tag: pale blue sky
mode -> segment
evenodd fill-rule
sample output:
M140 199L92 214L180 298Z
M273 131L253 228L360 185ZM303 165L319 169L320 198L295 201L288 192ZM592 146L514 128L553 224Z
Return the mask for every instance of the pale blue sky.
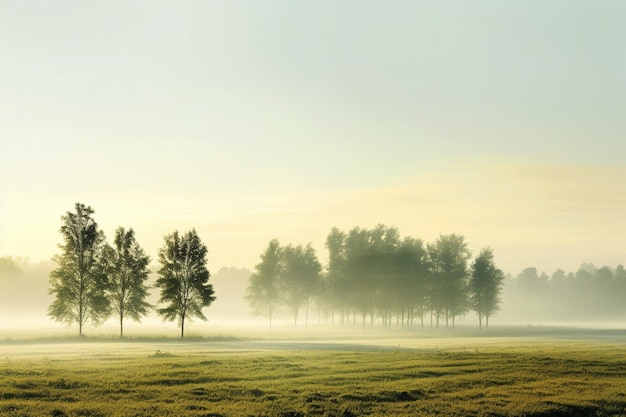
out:
M132 226L154 259L164 233L196 226L208 245L215 266L252 266L271 237L294 243L312 242L324 256L323 240L331 227L371 226L379 222L399 226L402 233L430 240L439 233L462 232L477 247L490 245L509 273L526 265L571 268L585 261L616 264L626 262L626 223L623 219L626 171L626 2L616 1L283 1L0 1L0 182L2 202L0 252L46 260L57 251L59 219L77 200L91 205L109 237L117 225ZM550 202L564 187L569 197L566 216ZM545 259L557 235L563 247L556 258ZM515 218L501 218L521 205L530 205ZM501 211L486 219L480 213L495 205ZM572 203L573 196L585 196L589 199Z

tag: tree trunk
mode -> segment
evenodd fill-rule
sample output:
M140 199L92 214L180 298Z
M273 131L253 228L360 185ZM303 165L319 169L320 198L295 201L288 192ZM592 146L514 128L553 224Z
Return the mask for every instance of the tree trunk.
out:
M269 315L268 313L269 319L269 327L271 330L272 326L272 307L270 304L268 311Z
M82 298L82 288L81 290L81 294L80 296L81 298L79 302L79 315L78 319L79 329L79 337L83 337L82 327L83 329L84 317L84 304Z
M308 324L309 306L309 300L307 297L306 304L305 322L305 328L308 328Z

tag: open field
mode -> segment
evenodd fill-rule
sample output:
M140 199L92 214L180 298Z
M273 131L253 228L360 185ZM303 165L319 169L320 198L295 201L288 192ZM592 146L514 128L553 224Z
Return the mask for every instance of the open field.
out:
M0 416L98 417L111 416L397 416L433 415L458 416L626 416L626 345L621 337L601 338L595 340L501 337L496 338L409 338L378 340L352 339L342 342L320 339L311 340L263 339L252 340L218 339L198 339L185 342L163 339L145 339L124 341L60 340L47 343L0 342Z

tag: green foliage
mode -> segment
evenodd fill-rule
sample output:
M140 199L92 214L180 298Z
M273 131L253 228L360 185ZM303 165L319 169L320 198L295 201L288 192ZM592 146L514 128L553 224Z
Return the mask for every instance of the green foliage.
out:
M303 306L306 307L306 320L308 324L309 301L318 289L320 281L321 265L318 260L315 251L310 244L305 247L301 245L295 246L288 245L282 249L281 255L283 267L281 268L280 281L284 297L283 299L286 306L291 309L294 319L294 323L297 323L298 313Z
M161 295L159 303L166 303L165 307L158 308L157 312L166 320L172 321L177 320L181 331L181 338L184 337L184 331L185 319L195 317L206 320L202 309L210 305L215 299L212 285L208 282L210 275L206 267L207 261L207 247L202 243L195 229L181 236L178 231L166 236L164 245L159 252L161 267L158 272L159 276L156 282L156 286L161 289Z
M438 323L440 315L445 314L446 326L448 326L450 317L454 321L455 316L466 312L468 307L468 289L467 285L468 275L468 264L471 254L464 236L455 234L440 235L438 240L427 246L431 280L430 284L431 304L436 314Z
M294 316L294 322L297 323L299 311L305 306L307 323L310 298L318 293L320 280L321 267L315 251L310 244L305 247L301 245L281 247L278 239L273 239L261 256L261 262L256 265L254 273L250 277L246 298L255 313L267 316L271 328L273 317L279 307L286 306Z
M145 300L148 295L148 288L146 284L149 272L148 267L150 258L145 253L136 240L134 232L132 228L127 231L121 227L116 230L113 247L105 245L103 253L103 264L109 280L108 293L112 308L120 322L120 336L123 336L123 326L124 318L129 317L139 322L141 317L146 315L150 306Z
M327 237L325 245L328 251L328 260L327 273L322 288L323 295L325 298L323 305L327 305L327 312L334 315L335 311L344 312L348 310L348 292L345 285L346 279L346 261L345 244L346 234L335 227L331 231Z
M330 294L332 308L339 311L343 323L352 312L359 312L364 326L367 316L373 326L375 315L379 316L384 325L391 326L392 317L396 315L403 328L412 326L416 317L424 326L424 313L428 307L437 318L437 325L441 315L445 313L447 321L450 316L454 325L454 317L465 312L468 306L467 293L468 261L470 254L463 236L453 234L443 236L426 248L421 240L408 237L401 239L397 228L378 225L372 229L353 228L346 234L335 228L327 237L326 244L329 251L329 264L325 292Z
M104 234L100 231L92 216L94 212L92 208L76 202L75 213L69 212L62 218L63 224L60 230L63 237L63 243L59 245L62 253L53 258L58 267L51 272L49 293L54 295L55 299L49 308L48 315L57 321L71 324L78 323L80 336L84 325L89 321L96 325L108 317L110 313L110 304L105 292L108 284L106 275L103 271L101 261L104 239Z
M267 316L269 320L269 327L271 328L274 315L282 301L282 293L279 280L282 270L281 254L282 250L278 239L273 239L269 244L267 248L261 255L261 262L255 266L255 270L249 279L248 287L246 291L246 299L255 314Z
M482 323L484 317L488 326L488 318L493 315L498 309L501 300L500 296L504 278L504 273L496 267L493 258L493 251L489 248L484 248L476 258L472 266L472 271L469 284L472 307L478 314L479 320L479 327L482 328Z

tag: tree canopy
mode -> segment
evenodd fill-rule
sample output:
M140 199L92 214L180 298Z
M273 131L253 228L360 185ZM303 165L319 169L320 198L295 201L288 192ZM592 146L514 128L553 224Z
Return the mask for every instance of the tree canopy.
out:
M126 230L120 226L115 233L113 246L105 245L103 253L103 260L105 271L108 277L108 294L112 308L119 320L120 330L120 337L123 337L123 323L125 318L129 317L136 321L140 320L142 316L146 315L151 306L146 300L148 293L147 281L149 273L148 266L150 259L137 242L133 229Z
M208 282L210 274L207 268L207 249L194 229L182 235L177 231L164 237L164 245L159 252L159 259L161 266L158 272L159 276L155 284L161 291L159 302L166 305L157 309L158 314L168 321L178 320L178 324L181 330L181 338L184 338L185 320L197 317L206 321L206 317L202 311L204 307L208 307L215 299L212 285Z
M504 278L504 273L495 266L493 251L489 248L484 248L476 258L473 263L471 276L469 284L472 309L478 314L479 323L479 327L482 328L483 317L486 321L486 325L488 328L489 317L497 311L501 300L500 296Z
M104 235L93 218L94 210L90 207L80 203L76 203L74 212L68 212L62 218L61 233L64 241L59 246L61 253L53 258L58 267L50 273L50 286L49 293L56 297L49 308L48 313L54 320L71 324L78 323L79 335L83 336L83 326L89 321L95 324L99 324L109 316L110 310L109 300L106 296L107 283L107 276L104 272L101 263L104 239Z
M281 261L282 251L278 239L271 240L266 249L261 255L261 262L256 265L253 273L250 277L248 287L246 293L246 299L251 307L254 314L260 315L268 317L270 329L272 326L272 321L274 316L282 301L282 292L279 279L282 272L283 265Z

